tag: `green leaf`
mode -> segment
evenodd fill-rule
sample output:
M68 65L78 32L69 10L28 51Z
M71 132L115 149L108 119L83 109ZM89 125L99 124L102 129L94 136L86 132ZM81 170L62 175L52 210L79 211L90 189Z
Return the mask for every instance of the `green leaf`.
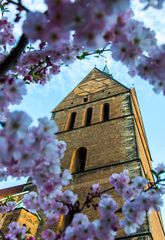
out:
M85 57L81 55L82 56L77 56L77 59L82 60L85 58Z

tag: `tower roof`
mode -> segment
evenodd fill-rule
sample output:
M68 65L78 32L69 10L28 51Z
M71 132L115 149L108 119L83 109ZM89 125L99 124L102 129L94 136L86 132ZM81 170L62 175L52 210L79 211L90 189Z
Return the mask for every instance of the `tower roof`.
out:
M13 195L18 194L22 192L25 185L26 184L24 184L16 186L3 189L0 190L0 199Z
M122 93L131 90L119 82L114 79L112 75L108 73L107 68L102 71L95 67L89 73L70 93L65 97L63 101L58 104L52 111L53 112L57 111L64 108L69 105L69 102L73 102L74 99L74 103L78 103L78 99L87 96L97 95L100 99L102 98L104 94L100 94L106 91L109 91L109 96L113 96L113 95ZM65 102L66 104L63 103Z

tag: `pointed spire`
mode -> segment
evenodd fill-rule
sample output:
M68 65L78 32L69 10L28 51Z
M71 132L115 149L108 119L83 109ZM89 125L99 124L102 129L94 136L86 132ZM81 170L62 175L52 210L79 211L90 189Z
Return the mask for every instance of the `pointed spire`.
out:
M107 65L105 65L103 69L103 72L107 73L108 74L109 74L109 70Z
M107 73L108 74L109 74L109 70L107 64L107 62L109 61L105 60L105 65L103 69L103 72Z
M103 69L103 71L106 75L107 73L112 79L113 77L111 73L110 75L109 69L107 64L108 62L108 60L105 60L105 65Z

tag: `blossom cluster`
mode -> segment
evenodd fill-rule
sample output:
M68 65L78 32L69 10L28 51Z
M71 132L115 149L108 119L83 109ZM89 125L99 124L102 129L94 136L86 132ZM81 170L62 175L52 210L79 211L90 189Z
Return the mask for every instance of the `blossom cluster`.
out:
M0 144L1 166L7 169L7 174L17 177L26 176L24 177L36 175L34 179L37 184L40 185L45 181L45 185L47 183L47 179L55 175L55 174L59 175L61 173L60 166L60 160L63 156L63 153L65 149L65 143L56 139L55 140L53 131L57 131L57 128L53 121L49 120L45 117L46 118L39 119L39 123L38 127L29 127L33 120L25 112L21 111L15 111L11 113L8 113L8 117L3 128L0 132ZM44 174L40 176L39 171L40 168L42 168Z
M162 205L162 195L165 193L164 188L159 186L159 182L163 181L162 176L165 171L165 164L159 164L154 171L157 181L150 186L148 180L140 176L130 179L127 169L119 174L114 174L108 179L111 187L111 194L113 190L122 197L124 203L120 206L113 198L112 195L106 193L106 190L101 192L101 188L99 184L95 184L91 187L92 191L90 200L84 199L87 205L90 203L94 206L93 201L95 199L99 199L96 209L99 213L99 218L91 222L86 215L81 212L82 209L79 203L78 206L69 225L64 230L59 233L56 233L48 228L42 232L42 239L53 240L61 239L60 240L84 239L89 240L98 239L115 239L117 232L123 228L126 234L131 234L136 232L139 227L143 224L146 218L146 214L154 208L157 212ZM31 192L24 197L24 204L31 212L42 210L47 218L48 219L47 223L50 225L55 226L58 222L60 215L68 215L72 212L74 212L74 206L78 200L76 195L70 190L63 190L59 185L54 188L43 188L39 187L39 193ZM8 240L21 240L25 239L20 234L18 238L12 238L10 231L14 226L16 232L26 231L20 227L16 226L16 223L11 223L9 227ZM120 220L120 215L117 214L122 212L122 217ZM64 183L64 185L68 185L68 180ZM10 201L8 206L11 206Z
M48 10L44 13L27 11L27 16L23 24L23 31L31 44L35 43L34 47L30 45L21 55L18 60L17 64L11 73L18 75L24 81L32 83L32 82L44 84L49 80L51 75L59 74L60 68L63 64L67 65L72 63L77 59L82 59L89 54L94 53L103 52L107 47L115 60L120 61L128 67L129 72L132 76L139 75L153 85L154 92L165 92L164 75L164 57L165 55L164 46L158 46L154 32L144 26L142 22L133 19L133 12L130 8L130 0L123 1L119 0L114 2L106 0L105 1L97 0L91 1L85 0L69 1L54 1L44 0ZM3 17L0 24L2 33L8 33L6 34L11 40L13 26L7 18ZM164 1L150 1L146 0L147 7L152 6L156 8L162 8ZM0 54L0 61L3 61L5 57L4 50ZM6 47L9 42L14 43L14 41L9 41L7 38L4 42ZM17 9L23 9L20 5Z
M5 237L5 240L24 240L26 237L26 227L22 226L22 227L19 226L17 222L13 222L9 224L8 229L9 227L9 231L8 233Z
M165 60L164 62L165 54L165 49L164 45L158 46L156 41L155 32L150 30L150 29L145 27L143 23L133 19L131 19L132 15L132 10L119 18L117 22L114 26L107 34L107 38L112 41L111 50L112 56L116 61L120 61L127 66L129 70L129 74L132 76L138 75L149 82L149 83L153 85L153 90L157 93L163 91L163 94L165 94L165 84L163 76L163 70L165 67Z
M66 199L70 199L71 204L74 200L74 195L68 191L66 191L60 195L62 187L67 185L71 179L71 175L68 170L61 171L61 163L60 161L63 157L66 145L63 141L60 141L55 138L54 134L57 130L57 127L54 122L46 118L39 119L39 125L36 127L30 126L32 121L30 117L24 112L13 111L15 112L9 114L4 126L0 131L0 145L1 167L1 176L13 176L19 178L22 176L26 177L30 177L33 179L33 183L38 187L39 198L43 205L42 210L46 209L49 213L49 203L54 204L52 200L57 195L62 198L62 202L66 202ZM63 208L63 203L59 203L57 209ZM31 199L31 204L33 202Z
M8 212L12 212L15 208L16 206L16 202L14 201L6 201L6 202L2 204L1 202L0 209L0 213L3 214Z
M105 1L96 0L91 2L92 1L53 1L45 0L48 10L46 14L39 12L29 12L23 26L23 31L32 43L38 40L42 41L39 45L39 50L33 50L29 52L28 51L19 59L18 69L19 73L23 73L26 79L34 82L38 81L44 84L48 79L48 75L58 73L60 66L64 64L67 65L73 62L86 51L93 51L99 48L105 47L108 43L104 36L108 28L114 24L118 15L126 11L129 6L129 0L123 2L117 1L114 3L107 0ZM34 72L32 65L35 67Z
M5 123L4 127L0 131L0 142L1 170L1 174L3 177L12 176L19 178L22 176L26 177L30 177L33 179L33 183L37 186L38 194L31 192L29 195L25 196L24 203L26 207L38 210L42 210L48 219L49 223L52 222L54 223L58 221L60 214L67 214L69 206L74 204L78 197L69 190L62 191L62 187L68 185L71 179L71 175L69 171L65 169L63 172L61 169L61 163L60 161L63 157L66 145L63 141L58 141L53 134L57 131L57 127L54 122L45 118L39 119L39 125L36 127L30 126L32 119L24 112L15 111L12 113L8 113L8 118Z
M14 25L7 19L9 18L3 17L4 18L0 19L0 46L5 47L7 45L13 45L15 42L15 38L13 33Z
M148 182L145 178L141 177L137 177L132 180L131 181L128 175L128 171L124 171L119 174L114 174L110 177L109 181L111 185L118 194L123 198L124 203L121 207L118 204L112 197L112 196L106 193L101 194L99 183L92 186L93 198L96 197L100 198L98 209L100 217L92 222L90 222L88 218L85 214L81 213L76 213L70 225L66 227L65 231L61 235L56 233L49 229L43 231L42 235L42 239L46 239L51 240L59 239L63 240L82 239L90 240L95 239L114 239L119 229L123 228L126 234L135 233L140 226L144 223L146 216L147 212L152 209L158 210L162 203L162 199L161 197L165 190L163 189L146 188ZM158 175L163 173L165 170L165 165L161 163L156 169ZM120 219L117 213L122 212L124 218Z
M91 2L87 0L83 1L54 1L44 0L48 8L47 15L39 12L29 12L23 26L23 30L31 42L38 40L44 43L43 47L40 53L33 51L30 53L31 59L28 64L32 64L32 58L36 60L36 54L40 55L40 60L44 59L48 56L49 60L46 68L49 74L54 73L58 73L61 64L70 64L78 58L80 59L84 52L93 51L95 52L98 49L106 49L107 45L111 44L110 50L114 59L118 61L119 60L127 66L131 75L139 75L153 85L156 92L165 91L165 87L163 75L164 73L164 58L165 54L163 46L158 46L154 32L144 26L142 22L133 19L133 12L130 8L130 1L104 1L96 0ZM157 7L162 7L159 1L152 6ZM23 55L26 62L29 57L29 53ZM37 73L42 74L43 65L41 69L37 69ZM46 75L45 71L43 75L44 80L41 82L45 82ZM34 72L33 81L36 77ZM148 1L149 6L153 4ZM26 69L26 63L23 68Z
M4 77L0 77L0 117L1 122L5 121L3 119L8 111L8 106L9 108L10 104L18 104L21 102L23 95L25 95L27 91L26 90L25 82L15 77L9 76L2 76Z
M147 212L152 209L158 210L162 203L162 199L161 197L164 192L163 188L155 190L156 189L151 188L144 190L148 182L145 178L138 176L131 181L126 170L119 174L114 174L110 177L109 181L111 185L114 189L123 199L123 205L119 206L117 202L113 199L111 195L107 194L101 194L99 184L95 184L91 187L96 197L97 196L101 195L98 207L100 218L91 222L88 220L87 216L82 213L76 214L75 215L71 224L71 225L66 228L65 233L64 239L68 240L75 239L115 239L117 232L120 228L123 228L126 234L135 233L139 227L143 224L146 217ZM165 172L165 165L161 163L156 169L158 174ZM122 212L124 217L120 221L119 217L118 212ZM57 239L54 237L49 237L49 240Z
M160 190L150 189L144 190L148 181L144 178L140 176L135 177L131 183L130 184L130 179L128 175L128 171L126 170L119 174L113 174L110 178L110 183L114 188L119 195L123 198L124 202L122 208L122 212L124 216L124 217L120 222L121 227L124 228L124 229L127 234L134 233L136 232L138 228L142 225L145 219L146 215L147 212L151 209L155 209L156 211L158 210L160 206L162 206L163 202L161 197L162 193Z
M42 210L43 213L46 218L47 225L56 225L61 215L66 215L70 212L68 211L73 208L77 200L77 195L72 192L73 191L68 190L62 191L62 188L56 185L55 187L51 189L51 193L50 191L45 193L45 189L38 190L38 194L35 192L31 192L24 197L23 201L26 208L34 212L35 211Z
M29 231L26 228L26 226L21 226L16 222L11 222L8 226L8 234L5 235L5 239L3 240L26 240L24 239L29 240L35 240L35 238L31 236L29 237L27 237L26 233Z

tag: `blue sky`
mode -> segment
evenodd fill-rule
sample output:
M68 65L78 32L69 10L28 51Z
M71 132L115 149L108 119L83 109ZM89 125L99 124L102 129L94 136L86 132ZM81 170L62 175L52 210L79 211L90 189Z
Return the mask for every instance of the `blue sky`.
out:
M114 78L125 85L130 88L134 86L136 90L141 111L146 132L148 139L151 155L153 159L153 165L164 161L165 151L165 143L164 139L165 129L165 97L160 94L158 95L153 92L152 87L145 81L138 77L132 79L127 73L127 69L120 63L112 60L108 53L106 57L109 69ZM60 74L53 77L51 81L45 86L32 85L28 86L28 95L24 97L22 103L18 106L14 107L14 109L26 110L33 119L35 124L38 118L45 116L51 117L51 111L91 70L95 66L102 71L105 64L105 58L90 58L85 61L78 61L68 67L63 67ZM141 11L142 7L137 1L133 1L133 6L136 11L135 17L144 21L146 25L156 31L158 39L160 43L165 43L165 16L164 18L165 7L162 11L151 9L145 11ZM11 179L7 182L2 182L0 188L21 184ZM164 214L165 216L165 210L163 210Z

